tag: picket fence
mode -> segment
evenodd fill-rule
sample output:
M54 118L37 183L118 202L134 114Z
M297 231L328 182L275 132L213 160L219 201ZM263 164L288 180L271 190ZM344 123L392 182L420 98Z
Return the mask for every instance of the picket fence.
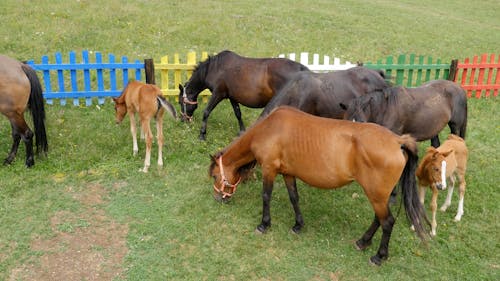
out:
M144 63L137 60L131 63L127 57L122 56L119 62L117 62L114 54L108 54L108 61L104 62L101 52L95 52L93 58L91 58L91 52L84 50L81 54L81 60L78 60L75 52L69 52L68 57L68 61L64 62L63 57L61 53L55 53L55 61L51 64L48 55L42 56L41 63L37 64L32 60L27 62L36 70L42 72L42 82L44 94L47 104L53 104L56 99L62 105L66 105L67 100L70 98L75 106L81 105L81 101L85 101L85 106L90 106L95 98L99 104L103 104L106 97L118 96L127 84L131 76L136 80L142 80L144 68Z
M493 96L497 97L500 89L500 54L498 54L496 63L495 60L495 54L491 54L488 61L488 54L482 54L479 62L478 60L478 56L474 56L471 63L470 58L466 58L463 63L458 62L456 65L456 71L457 75L453 75L452 80L459 83L467 91L467 95L469 98L474 96L479 99L484 94L485 97Z
M159 79L159 85L164 95L172 99L177 100L179 92L178 85L183 84L189 79L198 62L208 59L208 53L204 51L198 59L196 52L188 52L186 58L183 62L179 54L175 54L172 60L167 56L161 57L160 63L156 63L151 59L147 59L142 62L138 60L131 62L124 55L118 62L113 54L109 54L106 62L100 52L82 51L80 60L75 52L69 52L67 62L61 53L55 53L54 62L50 62L48 55L42 56L41 63L36 63L32 60L28 62L34 69L42 72L42 82L44 89L44 95L49 105L58 100L61 105L65 105L69 99L75 105L91 105L96 101L100 105L109 97L118 96L129 80L133 79L155 84L157 75ZM434 61L432 57L417 56L413 54L408 55L390 56L375 62L359 62L355 64L347 61L342 63L340 59L323 56L321 62L319 54L313 54L310 64L310 53L302 52L298 57L300 62L315 72L326 72L346 69L359 65L374 69L382 69L395 85L401 85L407 87L414 87L431 80L440 79L449 79L461 84L467 91L469 97L483 97L497 96L500 88L500 54L495 64L495 55L491 55L483 54L480 60L477 55L471 61L468 57L463 63L453 60L450 64L444 63L439 59ZM287 55L282 54L277 57L287 57L293 60L297 60L297 55L292 53ZM202 93L203 101L207 102L210 92L206 90Z

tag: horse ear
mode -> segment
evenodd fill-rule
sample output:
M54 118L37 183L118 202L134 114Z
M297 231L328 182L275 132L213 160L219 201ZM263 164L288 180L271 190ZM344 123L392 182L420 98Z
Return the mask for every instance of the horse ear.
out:
M455 150L451 149L448 151L447 151L440 153L445 157L447 157Z
M182 84L178 84L178 87L181 92L185 91L184 90L184 88Z
M339 103L339 105L343 110L347 111L348 107L347 105L343 103Z

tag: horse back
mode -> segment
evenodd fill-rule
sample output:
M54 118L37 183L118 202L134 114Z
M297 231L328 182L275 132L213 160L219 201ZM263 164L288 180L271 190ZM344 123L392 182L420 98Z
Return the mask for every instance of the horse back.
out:
M439 147L437 149L440 153L452 150L454 151L446 159L447 162L453 163L451 168L449 166L450 172L447 168L447 176L456 169L461 170L465 172L468 156L468 150L464 140L460 137L454 134L450 134L445 142Z
M392 185L397 183L406 162L405 157L401 150L401 138L386 129L375 124L353 122L313 116L290 107L280 107L274 111L256 127L257 131L252 146L258 162L265 165L269 169L276 169L276 173L294 175L310 185L322 188L337 188L355 180L363 184L369 184L369 177L373 182L390 181ZM390 176L381 176L388 173Z

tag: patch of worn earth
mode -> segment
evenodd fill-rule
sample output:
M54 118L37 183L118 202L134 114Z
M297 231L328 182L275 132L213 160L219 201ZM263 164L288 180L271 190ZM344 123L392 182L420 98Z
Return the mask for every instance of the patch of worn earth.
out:
M20 266L12 270L9 280L66 280L111 280L118 277L122 277L123 271L122 263L127 251L126 239L128 231L128 225L119 223L108 217L102 209L102 204L106 203L105 199L107 192L103 186L98 184L91 184L77 191L70 188L66 191L83 204L82 212L76 213L65 211L56 212L51 219L51 225L54 235L49 238L35 238L31 244L32 250L42 253L39 256ZM119 184L113 188L119 188Z

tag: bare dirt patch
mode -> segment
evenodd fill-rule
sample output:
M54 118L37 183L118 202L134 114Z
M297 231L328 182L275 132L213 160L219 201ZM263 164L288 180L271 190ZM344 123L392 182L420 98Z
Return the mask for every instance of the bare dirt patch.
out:
M31 245L32 250L42 252L41 256L30 262L14 269L11 273L9 280L110 280L123 274L122 262L127 252L126 239L128 231L128 225L118 223L107 216L101 206L105 203L106 190L101 184L92 184L76 192L71 188L67 191L72 193L73 197L81 202L85 206L79 214L66 211L57 212L51 219L51 224L54 236L48 239L35 238Z

